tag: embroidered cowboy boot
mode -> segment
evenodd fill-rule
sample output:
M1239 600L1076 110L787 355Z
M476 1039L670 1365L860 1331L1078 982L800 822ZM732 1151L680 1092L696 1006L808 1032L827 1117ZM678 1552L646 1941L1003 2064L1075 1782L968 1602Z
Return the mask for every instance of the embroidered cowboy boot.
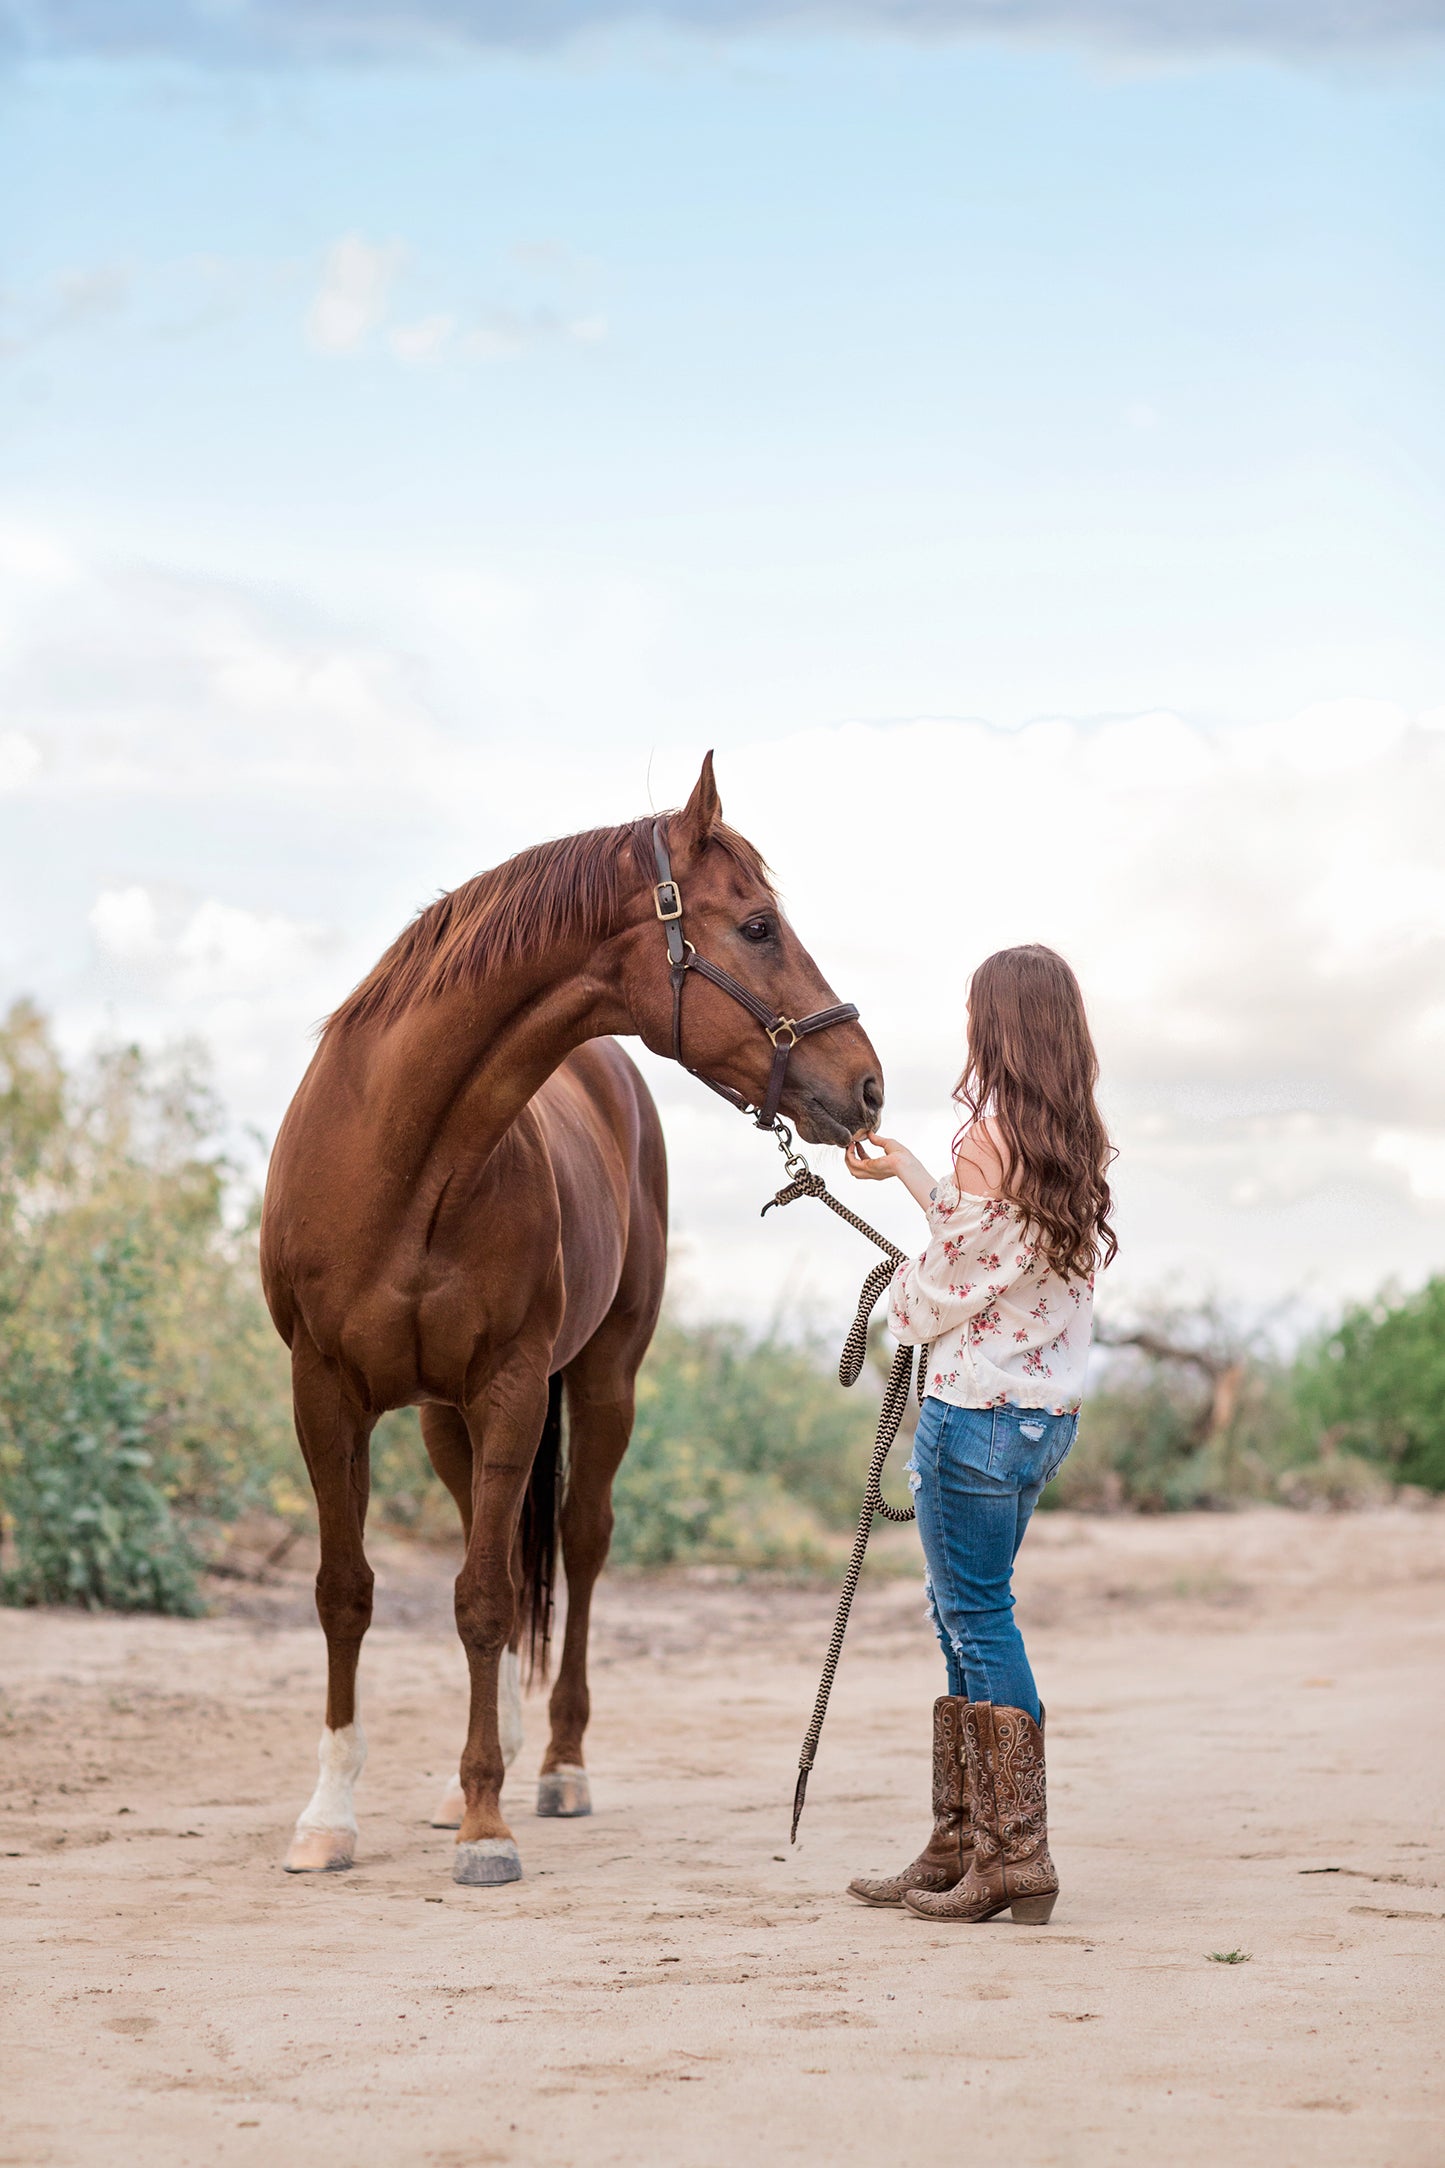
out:
M1008 1908L1015 1922L1043 1924L1052 1916L1059 1883L1048 1849L1043 1729L1020 1710L982 1702L964 1706L963 1721L974 1852L966 1876L950 1891L908 1890L903 1901L912 1911L929 1920L983 1921Z
M947 1892L965 1875L971 1854L971 1838L965 1785L962 1722L967 1703L963 1697L943 1696L934 1703L932 1797L934 1825L926 1846L912 1863L893 1876L875 1879L857 1877L849 1884L849 1892L869 1905L899 1905L906 1891Z

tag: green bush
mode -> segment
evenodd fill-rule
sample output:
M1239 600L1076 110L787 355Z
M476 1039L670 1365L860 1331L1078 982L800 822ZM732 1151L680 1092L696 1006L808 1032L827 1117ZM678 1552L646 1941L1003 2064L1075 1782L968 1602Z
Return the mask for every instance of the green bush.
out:
M878 1403L864 1383L845 1394L817 1344L789 1343L773 1334L754 1341L737 1325L690 1326L664 1318L638 1379L637 1419L631 1444L616 1481L613 1555L622 1563L657 1566L692 1557L758 1565L813 1565L833 1559L837 1535L857 1518Z
M7 1601L194 1614L200 1609L193 1554L151 1473L157 1416L150 1309L154 1293L148 1258L132 1233L124 1232L93 1250L77 1271L68 1359L49 1368L23 1347L6 1386L8 1424L16 1461L7 1490L19 1565L4 1583Z
M1373 1303L1352 1305L1335 1327L1306 1346L1295 1369L1295 1398L1301 1414L1327 1450L1363 1458L1398 1481L1445 1491L1445 1277L1434 1276L1412 1295L1388 1290Z
M9 1560L2 1587L8 1601L64 1601L188 1611L196 1607L195 1565L221 1524L252 1504L292 1515L306 1511L289 1419L287 1359L266 1315L256 1279L254 1217L227 1220L227 1169L213 1151L220 1115L194 1055L147 1058L134 1048L106 1048L77 1074L66 1076L39 1012L18 1002L0 1025L0 1520Z
M1101 1376L1084 1404L1076 1447L1040 1501L1046 1508L1156 1512L1209 1509L1282 1499L1289 1479L1312 1459L1311 1443L1293 1402L1287 1365L1258 1353L1242 1356L1234 1403L1224 1420L1217 1419L1212 1389L1196 1370L1178 1362L1118 1348L1104 1353Z

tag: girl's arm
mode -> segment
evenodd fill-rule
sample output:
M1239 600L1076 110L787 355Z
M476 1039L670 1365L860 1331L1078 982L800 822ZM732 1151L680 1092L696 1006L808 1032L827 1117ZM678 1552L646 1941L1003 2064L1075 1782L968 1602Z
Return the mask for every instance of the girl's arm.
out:
M867 1180L899 1179L926 1214L929 1210L935 1179L911 1150L897 1140L874 1135L870 1138L857 1137L848 1145L845 1161L849 1171L855 1178Z

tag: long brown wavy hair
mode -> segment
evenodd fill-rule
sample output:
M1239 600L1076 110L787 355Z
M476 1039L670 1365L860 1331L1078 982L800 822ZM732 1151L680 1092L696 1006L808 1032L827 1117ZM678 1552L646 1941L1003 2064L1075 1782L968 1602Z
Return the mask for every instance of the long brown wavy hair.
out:
M995 1132L1004 1166L1003 1195L1027 1217L1049 1264L1063 1276L1081 1278L1112 1261L1119 1245L1109 1222L1112 1201L1107 1172L1115 1154L1094 1098L1099 1065L1076 976L1063 958L1046 946L1031 944L995 952L976 969L969 988L968 1059L952 1095L967 1119L953 1142L956 1154L970 1124L986 1117Z

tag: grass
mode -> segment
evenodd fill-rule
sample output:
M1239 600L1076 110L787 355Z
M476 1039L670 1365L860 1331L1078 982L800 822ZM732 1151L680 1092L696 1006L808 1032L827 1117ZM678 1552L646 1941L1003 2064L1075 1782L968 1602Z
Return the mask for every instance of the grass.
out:
M1209 1953L1209 1961L1229 1965L1236 1965L1252 1961L1251 1954L1237 1948L1229 1951Z

